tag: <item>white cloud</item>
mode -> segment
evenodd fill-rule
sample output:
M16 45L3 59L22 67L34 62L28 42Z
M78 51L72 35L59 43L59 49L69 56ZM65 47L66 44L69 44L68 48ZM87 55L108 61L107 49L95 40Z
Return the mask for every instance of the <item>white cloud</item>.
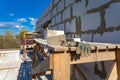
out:
M23 25L16 22L0 22L0 28L15 28L20 29L25 27L27 26L23 26Z
M30 23L31 25L35 26L37 19L32 17L29 17Z
M19 22L27 22L27 19L25 18L20 18L16 20Z
M26 26L21 25L17 24L16 26L15 24L15 28L22 29L20 28L25 28Z
M14 16L14 14L12 13L8 14L11 16Z

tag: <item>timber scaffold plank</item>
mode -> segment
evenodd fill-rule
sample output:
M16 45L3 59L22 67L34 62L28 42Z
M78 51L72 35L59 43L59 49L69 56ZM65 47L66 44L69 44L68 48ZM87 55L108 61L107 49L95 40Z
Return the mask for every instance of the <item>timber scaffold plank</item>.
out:
M33 69L33 75L40 73L45 71L52 70L53 80L70 80L70 66L71 64L76 65L76 64L85 63L96 62L105 61L114 60L116 61L118 77L119 79L117 80L120 80L120 56L119 58L120 54L119 55L120 51L120 45L118 44L101 43L89 42L84 42L82 43L86 43L90 45L91 49L91 51L90 56L84 57L74 58L74 57L76 54L76 49L77 49L76 47L72 47L58 46L48 45L46 40L40 39L34 39L37 44L37 45L42 46L40 45L47 47L50 52L48 57L39 64ZM74 68L76 67L74 66L73 66ZM73 76L75 75L74 73Z

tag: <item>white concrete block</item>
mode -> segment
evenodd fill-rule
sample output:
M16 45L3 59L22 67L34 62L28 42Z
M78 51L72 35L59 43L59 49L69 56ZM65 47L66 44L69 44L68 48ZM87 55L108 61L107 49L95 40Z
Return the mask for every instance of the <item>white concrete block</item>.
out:
M55 7L52 12L53 15L51 16L55 16L57 13L57 7Z
M56 17L56 23L60 23L61 21L61 14L58 14Z
M58 13L64 9L64 0L61 0L59 4L58 5Z
M70 22L66 22L66 32L76 32L76 18L75 18Z
M96 42L105 42L105 39L104 41L101 35L97 33L98 34L94 34L93 37L93 41Z
M75 38L74 34L71 34L71 38Z
M61 0L54 0L54 7L59 1Z
M46 9L46 14L48 14L50 10L49 5Z
M46 10L44 10L43 15L44 18L46 15Z
M82 34L81 37L81 41L89 41L89 43L92 39L92 34Z
M58 30L63 30L64 32L64 22L63 24L59 24L58 26Z
M74 3L75 0L65 0L65 7L69 6L70 4Z
M51 23L49 24L48 25L48 29L52 28L51 27Z
M100 13L98 12L89 14L81 15L81 27L82 31L93 30L98 28L99 26L100 28Z
M41 20L43 20L42 24L44 24L46 21L46 17L45 17Z
M106 21L106 27L115 27L120 25L120 3L113 3L113 5L112 3L108 9L106 9L105 19Z
M54 25L53 30L58 30L57 26L55 26Z
M101 6L111 1L112 0L89 0L88 3L87 10L93 9Z
M52 0L49 6L51 11L53 8L53 0Z
M56 17L52 18L51 26L55 25L55 18Z
M72 14L73 12L73 16L80 16L81 14L85 14L86 10L85 4L85 0L81 0L83 1L79 1L78 3L74 3L72 6L73 10Z
M70 8L69 6L68 8L64 10L63 15L63 19L61 20L64 20L70 18L70 11L71 13Z
M47 19L47 21L51 19L51 14L49 12L46 17Z
M48 29L53 30L53 26L52 26Z
M119 43L120 45L120 36L119 38L120 31L116 31L112 32L107 32L102 35L102 36L99 34L95 34L93 38L94 41L96 42L100 42L113 43Z
M75 34L75 38L80 38L80 34Z
M72 38L71 35L72 34L66 34L66 38Z

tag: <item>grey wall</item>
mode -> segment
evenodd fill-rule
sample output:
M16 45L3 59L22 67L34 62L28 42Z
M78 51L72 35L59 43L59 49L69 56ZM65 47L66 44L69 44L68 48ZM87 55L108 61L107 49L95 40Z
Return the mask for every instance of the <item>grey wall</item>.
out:
M57 30L64 30L66 33L66 37L72 38L77 37L81 37L82 40L89 41L103 42L120 43L120 37L119 39L120 29L120 0L52 0L50 4L43 13L38 20L36 26L37 26L36 29L38 31L41 29L40 26L47 22L49 20L51 20L51 22L49 26L49 29Z
M82 41L83 40L86 41L105 42L116 43L120 43L120 4L120 0L52 0L50 4L47 9L46 9L42 15L38 20L36 24L36 31L40 31L42 30L40 26L41 26L48 21L51 20L51 22L49 25L49 29L58 30L64 30L67 38L71 38L80 37ZM97 66L99 73L95 73L96 63L84 64L79 65L79 66L84 73L85 71L86 76L89 76L89 80L105 80L109 75L110 70L112 66L111 65L115 62L111 62L112 61L108 62L102 63L97 63L98 67ZM104 75L101 75L102 74ZM104 76L105 75L107 76Z

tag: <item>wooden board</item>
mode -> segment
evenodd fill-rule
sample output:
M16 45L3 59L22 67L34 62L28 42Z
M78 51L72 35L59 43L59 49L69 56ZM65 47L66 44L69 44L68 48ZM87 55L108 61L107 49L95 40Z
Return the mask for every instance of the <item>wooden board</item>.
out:
M61 41L65 41L65 35L59 35L57 36L47 37L47 44L50 45L58 46L59 44L59 46L62 45L63 42Z
M45 71L50 70L49 63L50 65L49 58L48 56L46 59L41 62L41 63L37 65L38 66L31 71L33 72L32 75L38 74Z
M70 55L67 53L60 54L62 53L58 54L54 54L54 62L53 75L53 80L70 80Z
M76 64L83 63L96 62L102 61L115 60L115 51L110 51L112 52L104 52L96 53L92 53L90 56L86 57L80 57L80 59L79 59L75 61L75 60L70 62L70 64Z
M117 68L118 80L120 80L120 49L117 49L116 52L116 60Z
M117 80L117 74L116 63L115 63L112 70L110 76L109 74L108 80Z
M47 30L47 37L51 37L60 35L64 35L64 31L60 30Z

